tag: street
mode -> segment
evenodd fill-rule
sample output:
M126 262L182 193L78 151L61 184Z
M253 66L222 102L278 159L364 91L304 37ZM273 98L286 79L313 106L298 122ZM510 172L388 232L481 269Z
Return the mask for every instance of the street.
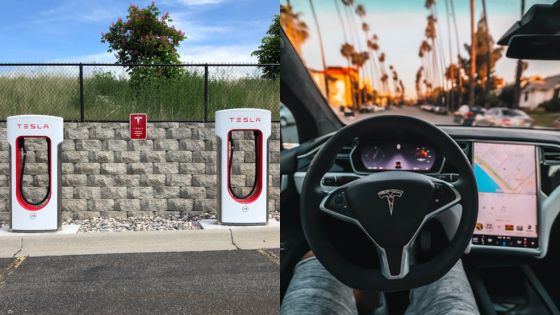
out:
M437 125L455 125L452 115L439 115L419 109L418 107L406 106L399 107L393 107L389 110L376 113L356 113L354 117L344 117L339 111L337 114L341 121L346 124L349 124L359 120L373 116L384 115L398 115L411 116L422 119ZM297 128L298 127L294 124L282 127L282 141L285 143L298 143Z
M165 253L120 254L37 257L0 259L0 314L65 314L86 313L119 314L127 313L134 314L273 314L279 311L279 250L232 250L228 251Z

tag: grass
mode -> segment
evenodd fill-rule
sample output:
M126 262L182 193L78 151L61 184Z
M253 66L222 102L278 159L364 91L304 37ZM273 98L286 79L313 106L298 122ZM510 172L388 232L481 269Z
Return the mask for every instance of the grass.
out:
M84 79L84 104L86 120L128 120L129 114L136 112L146 112L150 121L169 120L203 121L204 117L204 78L200 73L186 71L179 78L171 79L149 80L138 86L132 85L129 79L117 78L109 73L99 73ZM79 120L80 114L79 83L78 78L51 75L34 77L0 77L0 118L4 119L9 115L32 114L45 114L63 117L67 120ZM208 115L210 120L214 120L214 111L222 109L244 107L251 107L272 110L273 120L279 120L279 81L252 77L243 77L234 79L218 79L210 78L208 83L209 99Z
M552 128L552 124L554 120L560 116L560 112L528 112L528 113L534 120L535 126L545 127Z

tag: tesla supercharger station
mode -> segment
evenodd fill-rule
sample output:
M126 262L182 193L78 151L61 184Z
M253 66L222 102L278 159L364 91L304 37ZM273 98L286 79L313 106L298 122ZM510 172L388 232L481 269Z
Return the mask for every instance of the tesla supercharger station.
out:
M267 110L247 108L216 111L215 117L215 127L218 143L218 218L219 223L227 225L251 225L268 224L268 141L271 134L271 112ZM233 190L231 178L235 145L235 140L233 134L238 131L253 132L255 156L255 178L250 192L244 195L240 195Z
M63 119L59 117L36 115L22 115L20 116L12 116L7 118L7 136L9 144L10 156L10 230L20 232L54 231L61 229L61 207L60 162L61 146L63 139ZM46 193L38 200L30 200L22 189L23 185L23 176L25 172L27 155L25 141L31 139L43 139L46 143L48 170L48 179Z

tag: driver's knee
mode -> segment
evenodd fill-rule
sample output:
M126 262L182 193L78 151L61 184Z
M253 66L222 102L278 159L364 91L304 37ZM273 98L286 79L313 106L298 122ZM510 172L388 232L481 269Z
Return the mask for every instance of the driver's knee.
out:
M462 315L479 314L472 290L463 268L462 262L460 259L448 273L433 283L411 290L410 299L410 305L407 311L406 315L423 314L431 315L442 314L453 314Z
M290 283L281 305L281 314L358 314L356 307L356 303L352 289L342 283L328 272L313 255L312 252L308 252L296 266L293 277Z

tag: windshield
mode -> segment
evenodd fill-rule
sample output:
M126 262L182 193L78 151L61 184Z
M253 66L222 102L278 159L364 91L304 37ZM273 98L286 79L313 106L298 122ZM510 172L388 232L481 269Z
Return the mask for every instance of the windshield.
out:
M510 59L505 56L505 47L496 45L497 40L521 17L522 5L526 9L537 3L549 4L554 1L504 0L500 1L432 0L355 1L351 0L281 0L281 25L291 43L334 112L346 124L373 115L395 114L413 116L441 125L453 125L534 128L560 128L560 98L560 62ZM504 116L517 118L513 122Z

